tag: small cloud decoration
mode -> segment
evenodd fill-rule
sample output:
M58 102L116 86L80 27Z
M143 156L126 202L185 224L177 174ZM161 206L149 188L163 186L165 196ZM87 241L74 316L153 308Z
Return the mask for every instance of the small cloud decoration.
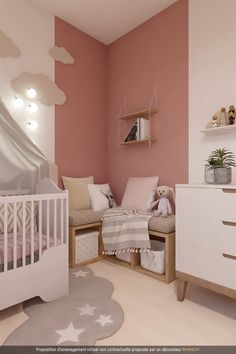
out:
M49 54L56 60L64 64L72 64L74 63L74 59L67 49L63 47L53 46L53 47L49 49Z
M17 58L21 55L21 51L20 50L16 45L4 32L0 30L0 57L5 58Z
M47 106L51 106L55 104L62 105L66 100L66 96L64 92L46 75L42 73L33 74L25 72L16 78L11 81L11 85L14 91L23 96L27 97L26 93L28 88L32 88L36 90L37 94L34 100L38 101Z

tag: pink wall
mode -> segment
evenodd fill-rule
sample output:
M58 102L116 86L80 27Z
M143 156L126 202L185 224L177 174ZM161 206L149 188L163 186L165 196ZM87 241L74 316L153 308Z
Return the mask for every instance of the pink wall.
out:
M159 175L161 184L165 184L173 186L177 183L187 182L188 166L188 0L181 0L135 29L108 47L61 20L56 17L56 45L65 46L71 53L75 59L75 65L66 65L56 62L56 83L66 92L67 100L63 106L56 106L56 162L59 167L59 175L76 176L83 176L94 175L96 182L105 182L107 178L119 203L129 176L144 176ZM158 139L150 148L146 145L123 146L118 151L117 142L117 118L124 95L127 99L127 111L137 111L148 107L156 84L158 89Z
M61 106L56 106L55 136L56 144L55 150L56 162L59 168L59 179L61 175L72 176L83 176L94 175L96 182L106 182L106 168L107 164L106 157L106 85L107 53L107 47L99 42L58 18L55 19L55 41L57 46L63 46L69 50L75 60L74 65L65 65L56 61L56 82L59 87L63 89L67 97L66 103Z
M188 166L188 0L181 0L149 20L109 46L108 51L108 106L107 137L108 165L108 179L116 196L120 202L129 175L130 176L146 176L159 175L160 183L173 186L177 183L187 182ZM150 147L142 145L123 146L118 151L117 144L117 118L123 97L127 97L127 111L129 112L141 110L149 106L155 84L158 89L158 140Z

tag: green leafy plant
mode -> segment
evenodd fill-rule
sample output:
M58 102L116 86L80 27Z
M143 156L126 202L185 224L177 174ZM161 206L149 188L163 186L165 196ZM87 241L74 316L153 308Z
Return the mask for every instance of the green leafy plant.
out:
M222 168L236 167L235 155L232 152L225 148L219 148L211 152L209 157L206 161L209 169Z

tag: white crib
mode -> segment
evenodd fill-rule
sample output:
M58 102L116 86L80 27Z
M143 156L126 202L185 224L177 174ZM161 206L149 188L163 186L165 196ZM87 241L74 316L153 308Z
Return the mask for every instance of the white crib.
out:
M61 191L50 179L43 179L36 185L36 195L8 195L0 196L0 310L21 302L32 297L39 296L45 301L51 301L68 293L68 198L67 191Z

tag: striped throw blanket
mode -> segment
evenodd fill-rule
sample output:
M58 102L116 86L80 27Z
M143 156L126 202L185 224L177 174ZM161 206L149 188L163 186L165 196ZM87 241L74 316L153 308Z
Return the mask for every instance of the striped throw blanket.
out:
M150 249L150 241L148 231L148 223L153 214L130 209L112 208L106 211L103 217L103 224L102 233L103 237L104 249L105 254L114 254L119 253L124 250L134 252L138 250L145 250Z

